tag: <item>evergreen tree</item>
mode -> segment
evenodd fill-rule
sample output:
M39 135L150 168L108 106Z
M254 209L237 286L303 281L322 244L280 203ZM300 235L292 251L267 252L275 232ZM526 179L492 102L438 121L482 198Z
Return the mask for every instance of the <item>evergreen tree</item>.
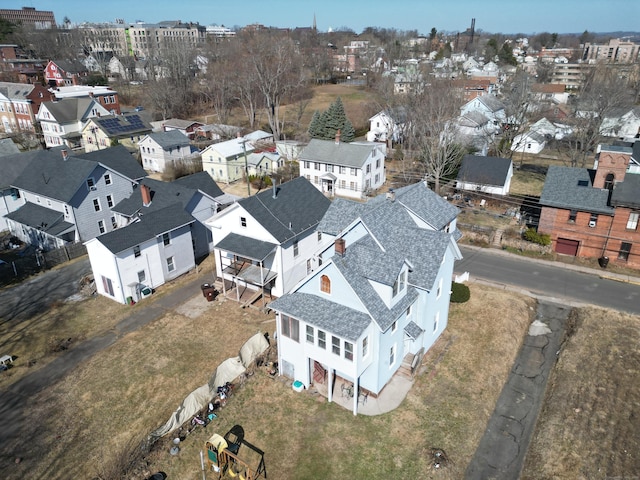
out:
M329 107L324 113L315 112L312 118L308 131L311 137L320 139L331 140L335 139L338 129L341 133L341 141L350 142L355 138L355 129L347 117L344 110L344 106L339 96Z
M323 138L322 135L323 128L322 121L322 116L319 111L315 111L312 117L308 130L309 135L313 138Z

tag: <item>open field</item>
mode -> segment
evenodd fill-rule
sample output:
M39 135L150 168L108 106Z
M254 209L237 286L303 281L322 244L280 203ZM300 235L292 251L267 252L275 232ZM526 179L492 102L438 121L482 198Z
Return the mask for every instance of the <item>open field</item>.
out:
M308 393L295 393L285 379L273 379L258 370L233 396L215 421L205 429L200 427L187 437L178 456L168 455L169 438L162 439L147 458L149 472L163 470L172 478L200 479L199 449L212 433L224 433L236 422L244 427L247 439L264 450L269 478L288 479L316 478L320 470L325 478L389 478L399 471L414 477L460 479L481 435L535 309L531 299L473 284L471 302L453 306L449 326L440 341L424 359L422 370L406 400L397 410L379 417L353 416L351 412ZM25 423L24 441L20 445L1 446L0 468L7 479L32 478L111 478L106 473L127 446L134 445L163 423L191 390L205 383L220 361L236 355L243 342L257 331L272 332L275 327L273 316L242 308L232 301L206 302L202 296L195 296L186 306L167 313L166 317L122 338L117 344L88 361L56 386L38 395ZM454 463L444 471L430 472L428 452L431 447L444 448Z
M640 412L640 321L638 317L595 309L573 311L570 319L573 329L565 344L549 383L544 404L525 463L522 479L635 479L640 472L640 431L638 427Z

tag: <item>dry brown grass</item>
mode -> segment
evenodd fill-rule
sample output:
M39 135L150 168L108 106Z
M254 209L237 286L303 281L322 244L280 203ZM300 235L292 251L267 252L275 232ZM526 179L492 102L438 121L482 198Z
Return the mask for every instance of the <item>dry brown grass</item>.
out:
M235 423L243 425L248 440L264 450L269 478L288 479L317 478L321 470L323 478L392 478L400 470L410 477L436 477L429 467L428 450L433 446L445 449L454 463L446 470L437 472L437 478L460 478L478 443L534 311L531 299L473 284L471 302L452 306L449 326L439 342L424 360L422 372L405 402L396 410L380 417L353 416L351 412L308 393L295 393L286 380L274 379L259 371L240 388L210 426L196 429L181 445L180 455L169 456L169 438L163 438L148 457L149 472L163 470L172 478L201 478L199 452L207 438L215 432L223 434ZM242 310L232 301L206 303L203 297L195 296L189 304L121 340L71 373L63 382L39 395L25 422L24 442L14 446L23 462L14 465L12 458L0 457L0 466L5 478L93 478L122 456L122 450L164 423L188 393L206 382L221 360L236 355L242 343L257 331L273 332L273 315L267 316L253 310Z
M575 329L565 345L550 381L543 408L525 463L523 479L571 479L636 478L640 470L640 437L637 420L640 413L640 321L637 316L596 309L581 309L571 313Z

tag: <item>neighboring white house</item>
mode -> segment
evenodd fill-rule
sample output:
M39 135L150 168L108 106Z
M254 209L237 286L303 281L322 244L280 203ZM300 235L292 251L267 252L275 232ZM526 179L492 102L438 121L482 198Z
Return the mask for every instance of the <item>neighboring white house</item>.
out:
M260 151L262 152L255 152L248 155L247 165L249 176L254 175L260 177L269 176L276 172L280 167L284 165L284 159L276 152Z
M399 106L398 108L382 111L373 116L369 119L370 127L366 137L367 141L374 142L386 142L389 148L393 147L394 143L401 142L404 134L406 119L406 110Z
M195 264L190 225L196 220L186 212L181 204L177 203L139 217L137 221L127 226L99 236L86 242L86 246L98 293L123 304L139 300L164 283L193 269Z
M254 151L252 144L241 137L230 140L210 145L201 152L203 168L216 182L222 182L228 184L236 181L242 179L247 169L248 155Z
M282 156L285 161L297 161L306 144L304 143L293 140L279 140L275 141L276 151Z
M482 95L471 100L461 107L461 117L470 112L477 112L481 113L491 121L494 125L499 126L506 122L506 115L505 108L501 101L497 99L494 95Z
M402 366L417 364L446 328L454 262L462 258L456 242L459 235L455 225L458 210L432 192L423 184L415 184L375 198L364 204L342 199L335 200L318 226L318 234L332 240L319 256L322 262L289 293L268 305L276 312L279 374L300 382L307 388L313 383L326 383L330 402L343 385L354 385L353 413L357 414L360 394L378 395Z
M544 135L532 130L516 135L513 139L510 149L516 152L536 154L540 153L544 148L546 144L546 138Z
M470 155L464 155L458 174L456 182L456 188L462 190L473 191L497 195L506 195L509 193L511 180L513 175L513 165L511 159L497 157L493 157Z
M35 119L40 123L45 143L47 148L57 147L65 145L72 149L82 147L82 138L81 131L88 119L102 115L110 115L109 111L99 104L93 97L73 97L55 101L42 102Z
M330 196L344 196L354 198L361 198L381 187L386 180L385 171L385 160L386 148L383 143L359 142L346 143L340 142L338 137L336 141L313 139L301 153L299 159L300 176L304 177L316 186L318 190Z
M621 109L615 114L609 115L603 119L600 129L600 134L607 136L630 140L637 139L640 134L640 107Z
M323 245L323 238L315 230L318 223L330 205L330 201L301 176L292 180L238 201L209 219L206 223L210 228L213 236L216 274L225 295L243 302L242 291L254 292L259 295L263 292L279 297L287 292L310 271L313 265L313 255Z
M176 129L164 132L156 132L150 133L144 137L138 142L143 168L150 171L157 172L164 172L176 163L192 157L192 149L188 137Z

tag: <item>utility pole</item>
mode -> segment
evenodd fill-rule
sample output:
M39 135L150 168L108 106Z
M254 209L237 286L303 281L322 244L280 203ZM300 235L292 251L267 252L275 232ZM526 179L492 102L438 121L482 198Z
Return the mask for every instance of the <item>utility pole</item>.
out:
M244 157L245 169L245 173L247 184L247 193L249 197L250 195L250 183L248 171L248 163L246 151L246 142L249 141L245 138L243 137L238 139L239 143L243 144L242 145Z

